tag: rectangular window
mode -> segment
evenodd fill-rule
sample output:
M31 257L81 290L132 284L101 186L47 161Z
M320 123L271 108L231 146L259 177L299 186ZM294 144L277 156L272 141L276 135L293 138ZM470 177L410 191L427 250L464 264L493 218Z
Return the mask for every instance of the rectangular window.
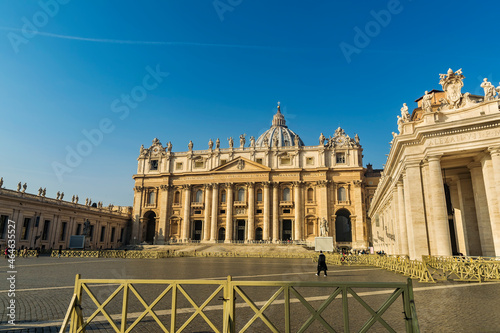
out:
M257 158L256 161L257 163L262 164L263 164L263 159L261 158Z
M314 158L312 157L307 157L306 160L306 165L314 165Z
M182 170L183 168L183 163L181 162L177 162L176 165L175 169L178 170Z
M120 235L120 237L119 242L123 242L124 240L123 241L124 235L124 228L121 228Z
M103 226L101 227L100 242L104 242L105 230L105 226Z
M80 235L81 233L82 224L78 224L77 227L75 235Z
M8 221L8 216L6 215L1 215L0 218L0 239L2 239L6 238L6 232Z
M281 161L281 165L291 165L291 159L287 157L282 157L280 161Z
M202 213L201 210L196 210L195 209L194 214L201 214Z
M226 201L226 194L224 191L221 195L221 203L225 203Z
M258 214L262 214L262 209L257 209L256 212Z
M91 242L93 239L93 237L94 225L90 225L90 230L89 234Z
M220 214L224 214L227 212L224 210L220 210Z
M339 164L345 164L345 153L336 153L336 163Z
M262 202L262 192L260 191L258 192L257 193L257 200L258 202Z
M204 162L202 161L195 161L194 167L197 168L203 168L204 166Z
M150 170L152 170L153 171L158 170L158 160L151 160L150 163Z
M290 213L290 209L283 209L283 213L285 214L289 214Z
M29 235L29 228L31 220L31 218L25 218L24 221L21 233L21 239L23 240L27 240Z
M115 227L112 227L110 241L113 242L114 242L115 234Z
M43 230L42 236L42 240L47 240L48 238L49 229L50 223L52 221L48 220L45 220Z
M64 241L65 239L67 228L67 222L62 222L60 237L60 241Z
M227 160L221 160L220 166L221 165L223 165L227 163Z

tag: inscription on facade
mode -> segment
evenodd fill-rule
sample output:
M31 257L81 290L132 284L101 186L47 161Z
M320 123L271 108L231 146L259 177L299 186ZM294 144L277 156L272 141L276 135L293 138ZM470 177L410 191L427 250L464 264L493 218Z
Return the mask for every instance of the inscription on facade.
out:
M475 132L459 134L451 135L442 137L432 138L427 140L428 146L445 145L455 143L467 142L470 141L483 139L488 138L496 137L500 136L500 129L492 129L479 132Z

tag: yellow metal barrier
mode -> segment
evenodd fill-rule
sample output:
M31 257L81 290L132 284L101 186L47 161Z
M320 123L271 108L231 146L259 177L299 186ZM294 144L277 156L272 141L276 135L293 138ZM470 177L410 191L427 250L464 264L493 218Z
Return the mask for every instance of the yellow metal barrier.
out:
M152 330L172 333L193 330L191 324L208 326L213 332L224 333L252 331L263 331L262 327L256 328L255 325L264 324L269 331L304 332L314 323L321 325L324 331L335 332L333 326L342 325L345 332L351 331L349 307L356 303L369 312L369 317L358 332L366 332L377 322L390 332L396 332L382 316L389 308L401 303L404 317L405 332L419 332L411 278L405 283L318 282L246 281L233 281L230 276L225 280L120 280L82 279L77 274L75 282L75 291L62 326L60 332L65 332L69 324L71 333L83 332L93 322L107 323L113 332L131 332L148 315L155 321L148 324L155 326ZM375 310L363 300L359 291L368 289L385 290L390 296ZM203 286L209 290L210 295L195 302L185 289L190 285ZM155 299L149 304L137 289L144 290L145 285L161 288L150 299ZM336 323L331 314L327 315L325 310L333 311L335 301L339 301L342 309ZM306 311L309 317L292 316L291 307L292 302ZM140 302L144 310L131 316L131 296ZM321 288L321 297L315 297L308 300L304 294L313 289ZM210 319L206 312L215 310L220 311L222 320ZM278 309L271 316L264 313L271 307L283 307L283 312ZM250 315L239 316L236 309L250 309ZM101 292L96 298L96 289L108 286L106 295ZM189 312L179 306L180 297L190 308ZM261 299L257 300L254 291L267 288L265 292L259 294ZM208 304L215 300L223 301L221 305L215 307ZM92 313L88 312L89 302L93 303L96 308ZM171 300L158 309L154 308L163 300ZM269 294L269 288L274 291L271 297L261 295ZM193 322L196 318L201 319L203 324ZM236 296L244 302L236 304ZM109 306L115 299L114 308ZM88 311L84 317L83 310ZM186 320L187 314L192 313ZM82 309L83 303L87 307ZM179 319L182 313L183 320Z
M423 262L428 266L432 268L432 274L437 275L437 279L444 280L451 279L457 281L472 281L476 282L491 281L500 281L500 258L490 257L441 256L423 256Z

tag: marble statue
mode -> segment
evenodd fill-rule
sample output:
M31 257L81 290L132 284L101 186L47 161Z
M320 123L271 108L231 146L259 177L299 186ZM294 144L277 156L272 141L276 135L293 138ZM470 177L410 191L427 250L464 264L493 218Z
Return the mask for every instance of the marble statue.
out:
M326 237L328 236L329 228L327 220L324 217L320 223L320 237Z
M44 188L42 192L42 196L45 197L46 195L46 188Z
M294 143L296 147L298 147L300 142L300 139L298 135L295 135L294 139Z
M60 200L63 200L64 194L64 192L61 192Z
M402 118L404 122L409 122L411 118L411 117L408 111L408 107L406 103L403 103L403 107L399 110L401 110L401 118Z
M22 193L25 193L27 189L27 183L24 183L23 186Z
M73 195L72 198L71 202L74 203L75 199L75 195Z
M144 156L146 153L146 149L145 151L144 145L141 145L140 150L140 156Z
M208 143L208 146L211 151L213 147L213 143L214 144L212 139L210 139Z
M87 219L84 223L83 231L83 235L85 236L89 236L90 234L90 221Z
M79 199L78 195L76 195L75 198L75 203L78 203Z
M60 192L58 191L56 195L56 200L59 200L60 196Z
M320 145L324 145L324 143L326 139L324 135L322 134L324 133L321 133L319 139L319 143Z
M0 188L2 188L3 184L4 180L3 182L3 177L1 177L0 180Z
M267 137L265 137L263 141L264 145L264 146L268 147L269 145L269 138Z
M17 192L20 192L22 186L20 181L17 186Z
M397 123L399 133L403 132L402 131L403 125L404 122L402 117L398 115L397 118L398 118Z
M278 147L279 143L279 140L277 136L273 137L273 139L274 147Z
M220 147L220 140L221 139L217 138L216 143L216 148L219 149Z
M500 97L500 85L496 88L497 93L498 91L499 96L497 97ZM500 82L498 83L500 84ZM0 186L1 188L1 184Z
M90 205L89 204L89 200L90 199L86 198L85 203L86 206Z
M188 150L191 151L193 150L193 142L190 140L188 144Z
M489 83L487 78L484 78L482 84L480 85L484 90L484 94L485 96L484 101L490 101L495 99L496 92L495 88L491 82L490 81Z
M43 189L40 187L38 191L38 196L41 196L42 195Z
M245 138L246 136L246 134L243 134L239 136L240 142L240 148L243 148L246 142Z
M440 74L440 83L442 86L444 92L445 90L447 99L450 107L455 109L459 108L461 103L462 97L461 89L463 86L463 80L465 77L462 73L462 69L460 69L455 72L450 68L446 74Z
M250 139L250 147L255 147L255 140L254 136L251 136Z
M355 134L355 143L359 145L360 141L358 134Z
M167 143L167 151L170 153L172 149L172 145L170 141Z
M425 94L422 99L422 110L425 112L432 112L432 98L434 97L434 93L430 93L427 91L425 91Z
M230 149L231 148L233 148L233 146L234 142L232 137L229 137L228 140Z

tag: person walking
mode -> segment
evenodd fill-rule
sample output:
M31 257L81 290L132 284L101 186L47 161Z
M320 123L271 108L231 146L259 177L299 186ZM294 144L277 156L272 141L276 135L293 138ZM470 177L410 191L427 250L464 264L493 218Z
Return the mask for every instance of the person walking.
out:
M326 263L326 258L322 251L320 251L320 254L318 259L317 272L316 276L319 276L321 271L324 271L324 275L326 278L327 274L327 270L328 270Z

